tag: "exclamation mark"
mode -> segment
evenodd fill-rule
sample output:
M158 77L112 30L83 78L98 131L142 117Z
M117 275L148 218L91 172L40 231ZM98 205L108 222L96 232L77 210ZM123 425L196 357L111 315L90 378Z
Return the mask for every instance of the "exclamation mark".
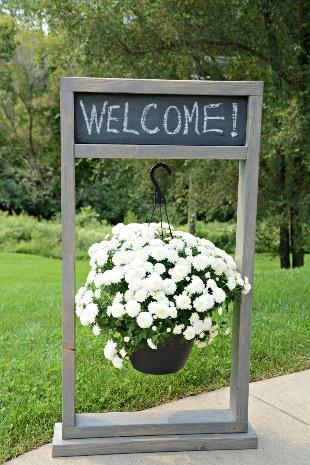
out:
M232 138L233 137L237 136L238 134L236 131L237 126L237 122L238 104L236 103L232 103L232 108L233 106L232 113L232 122L233 126L231 134Z

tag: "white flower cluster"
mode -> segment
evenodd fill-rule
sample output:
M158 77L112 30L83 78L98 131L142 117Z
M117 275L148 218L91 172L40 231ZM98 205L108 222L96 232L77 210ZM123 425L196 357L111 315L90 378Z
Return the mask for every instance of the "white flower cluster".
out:
M218 334L219 325L213 320L214 313L220 318L223 313L222 305L229 302L250 291L251 287L247 278L242 278L233 259L224 251L216 247L212 242L181 231L173 231L173 239L168 234L168 225L163 224L165 238L161 239L160 224L119 224L112 229L112 238L92 245L89 250L91 270L88 275L85 286L81 287L76 295L76 313L83 325L91 325L95 336L101 335L101 331L120 334L117 340L110 339L105 346L104 355L117 369L122 367L124 358L138 348L137 344L141 342L141 331L146 345L155 350L158 344L167 338L167 333L183 336L185 340L194 341L197 346L202 347Z

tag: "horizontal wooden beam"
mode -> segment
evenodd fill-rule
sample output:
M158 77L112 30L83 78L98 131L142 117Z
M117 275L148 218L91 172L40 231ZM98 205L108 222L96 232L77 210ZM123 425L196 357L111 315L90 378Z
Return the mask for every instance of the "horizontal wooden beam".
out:
M184 434L217 433L246 432L248 424L237 424L231 414L229 410L192 410L184 411L172 410L155 412L150 411L136 412L119 412L105 413L77 414L75 426L67 426L63 428L63 438L79 438L102 437L125 436L155 435Z
M253 449L258 447L257 435L249 425L248 432L242 433L230 433L219 434L215 433L207 434L197 434L145 436L127 437L97 438L75 439L70 439L64 440L62 437L62 428L60 423L56 423L55 428L52 453L53 457L71 456L115 454L129 453L158 452L187 451L192 451L196 450L203 451L214 450Z
M75 144L75 158L116 158L139 159L220 159L243 160L247 160L248 146L186 146L160 145L125 145L121 144L117 145L111 144Z
M65 77L61 79L61 85L62 89L77 92L125 93L152 94L167 94L212 95L229 95L238 96L263 95L263 81L214 81L192 80L171 80L149 79L131 79L109 78L70 77Z

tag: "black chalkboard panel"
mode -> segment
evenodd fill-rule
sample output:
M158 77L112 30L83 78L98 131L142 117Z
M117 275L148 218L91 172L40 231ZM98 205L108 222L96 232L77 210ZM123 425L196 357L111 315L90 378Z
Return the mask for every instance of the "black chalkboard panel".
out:
M240 146L245 145L246 135L247 106L247 97L170 95L130 94L119 94L75 93L74 97L75 137L75 143L82 144L118 144L151 145L216 146Z

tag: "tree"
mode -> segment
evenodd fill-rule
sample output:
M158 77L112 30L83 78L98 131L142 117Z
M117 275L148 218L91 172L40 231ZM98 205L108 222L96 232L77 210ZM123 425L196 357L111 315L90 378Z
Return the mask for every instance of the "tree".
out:
M84 50L85 66L93 72L108 75L117 73L123 76L175 78L205 77L210 76L214 79L262 79L266 80L265 105L265 124L262 168L267 171L263 174L264 184L260 186L265 200L264 213L271 210L279 227L281 266L289 267L291 250L293 266L303 266L304 249L303 226L304 220L304 190L307 184L305 162L308 146L306 140L309 118L304 115L309 106L309 93L305 84L309 66L307 51L309 44L309 28L306 20L308 13L307 2L296 2L293 9L289 0L228 1L224 0L198 2L188 1L131 1L120 2L94 2L78 7L70 1L47 8L47 17L52 27L66 27L72 40L78 40ZM279 182L279 188L275 189L275 177ZM267 191L272 191L274 195L268 198ZM292 126L296 131L292 140ZM270 149L268 153L264 148L264 144ZM272 134L276 127L277 137Z
M27 28L38 29L44 23L48 24L49 40L54 40L57 46L47 49L48 60L55 68L55 73L83 75L178 79L263 79L265 83L262 153L260 176L259 218L276 224L279 230L281 267L290 267L290 252L293 266L302 266L304 253L304 231L307 215L306 207L308 178L306 160L309 147L307 132L309 125L309 91L306 85L309 71L309 29L307 21L308 10L306 1L295 2L294 8L289 0L197 0L151 0L95 1L90 2L67 0L60 2L37 1L32 3L16 1L6 1L6 7L19 23L27 24ZM188 216L210 219L232 219L235 213L237 172L235 165L216 162L191 164L189 177L186 163L178 162L175 166L179 169L175 187L169 193L174 200L174 212L185 221ZM137 182L130 191L130 208L136 207L139 216L144 214L144 207L136 200L146 184ZM140 179L145 165L135 165L133 178ZM121 162L117 178L125 177L127 162ZM87 173L95 179L100 170L97 166ZM86 179L86 172L78 178L82 190ZM119 218L124 214L124 207L110 217ZM117 198L112 185L110 196ZM91 199L86 192L85 202ZM114 201L107 209L115 207ZM206 196L209 202L201 201Z

